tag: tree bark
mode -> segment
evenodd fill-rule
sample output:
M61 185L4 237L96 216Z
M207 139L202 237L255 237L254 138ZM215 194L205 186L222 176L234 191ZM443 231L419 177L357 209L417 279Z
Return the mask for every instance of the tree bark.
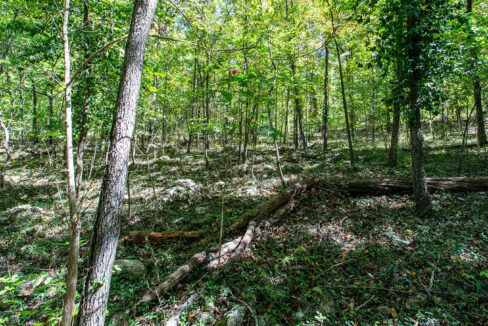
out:
M341 88L342 99L345 118L346 127L348 144L350 161L352 166L354 166L354 155L352 141L351 133L351 129L349 121L345 91L344 83L343 78L342 66L339 46L337 41L335 37L334 36L334 40L336 47L337 55L339 68L339 72Z
M409 103L410 117L409 121L411 140L411 151L413 174L413 184L417 213L422 216L431 212L432 208L432 202L428 191L424 166L423 147L423 138L421 128L421 117L419 103L419 80L420 72L417 62L419 58L420 54L419 44L420 40L419 32L413 32L417 27L415 16L411 15L407 17L407 30L409 33L409 42L411 46L408 51L407 55L410 63L408 79L409 87Z
M389 154L389 164L392 166L396 166L398 163L398 144L400 124L400 106L396 98L393 104L393 113L392 132L390 149Z
M478 60L478 49L474 45L470 52L471 56L472 63L470 65L471 74L471 78L473 83L473 93L474 103L476 110L477 135L478 145L481 146L485 146L488 142L486 134L485 126L484 115L482 104L481 91L481 87L479 75L475 71L475 65ZM468 15L472 13L472 0L466 0L466 12ZM474 41L474 37L473 33L469 27L469 38Z
M295 109L299 131L299 135L302 145L303 149L307 149L307 142L305 136L303 127L302 106L300 99L297 81L296 74L295 60L290 57L291 68L293 81L294 85L294 93Z
M72 126L72 111L71 90L70 79L71 81L70 64L70 49L68 29L70 5L70 0L65 0L64 5L64 14L62 31L63 35L64 61L64 76L65 88L64 92L65 108L66 146L66 162L68 185L69 211L70 237L70 244L68 260L68 270L66 278L66 290L61 325L64 326L70 326L72 322L76 293L76 285L78 277L79 244L80 238L80 225L79 216L77 212L77 195L75 183L75 175L73 149Z
M8 127L8 122L7 124L5 123L0 114L0 127L1 127L4 134L4 139L2 143L2 145L5 151L6 155L5 161L2 167L2 169L0 173L0 187L3 187L5 184L5 177L6 171L12 160L12 157L9 144L10 139Z
M202 232L198 231L190 231L186 232L182 231L155 232L150 232L150 233L142 231L131 231L128 236L123 239L128 241L144 243L147 236L148 242L159 243L172 242L177 241L183 239L193 239L201 237Z
M75 180L77 188L77 197L79 196L79 192L81 188L81 184L83 176L83 168L84 170L83 162L84 154L87 142L88 130L88 114L89 110L88 99L92 91L92 81L90 77L90 67L88 66L85 73L86 85L86 89L82 92L83 96L83 107L81 125L78 149L76 155L76 173ZM84 12L83 21L85 54L84 52L85 60L88 60L90 56L90 50L91 44L89 35L90 31L86 31L90 28L91 22L89 16L89 1L83 1Z
M328 127L329 105L329 50L328 45L326 42L324 45L325 56L324 57L325 64L324 81L324 92L323 115L323 124L322 128L323 144L323 149L324 157L327 152L328 148Z
M38 119L37 114L38 116L37 109L37 88L35 83L33 79L32 80L32 99L33 111L32 130L34 143L37 143L39 139L38 138L39 133L38 124Z
M82 294L79 312L78 325L89 326L103 326L108 299L110 283L120 229L120 216L127 177L130 143L134 129L137 108L139 97L143 67L144 53L156 6L158 0L135 0L133 14L126 47L122 73L112 126L109 149L109 156L102 185L100 197L91 242L90 255L85 283Z

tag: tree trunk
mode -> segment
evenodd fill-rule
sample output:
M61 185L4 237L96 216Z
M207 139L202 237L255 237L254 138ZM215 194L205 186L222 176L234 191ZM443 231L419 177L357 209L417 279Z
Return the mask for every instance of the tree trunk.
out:
M279 174L281 182L283 188L287 187L286 186L281 166L280 155L277 139L277 135L275 134L278 130L274 130L272 118L271 111L270 103L268 102L267 106L268 110L268 116L270 127L273 133L272 136L274 145L277 170ZM272 64L274 69L274 76L273 83L269 91L269 98L271 99L274 90L276 85L278 68L272 59L272 53L271 48L269 48L270 58ZM275 104L276 106L278 102L276 100Z
M208 71L206 72L205 87L205 113L206 121L205 119L206 127L204 131L204 150L205 164L207 171L209 167L208 151L209 149L209 137L210 115L210 101L209 86L210 72ZM211 63L210 60L210 55L211 54L207 53L207 66L209 67Z
M471 77L473 84L473 91L474 103L476 110L477 134L478 145L481 146L488 144L485 128L484 115L482 104L480 79L478 73L473 71L478 60L478 48L474 45L471 50L471 56L472 62L470 66L471 73ZM472 0L466 0L466 12L468 15L472 13ZM469 38L474 41L474 36L470 27L469 30Z
M83 174L83 158L87 142L88 130L88 114L89 108L88 103L88 99L92 91L92 85L90 76L90 67L87 67L85 75L86 83L86 88L83 93L85 97L83 99L83 108L81 125L78 149L76 155L76 176L75 178L77 190L77 198L79 195ZM89 6L88 1L84 1L83 5L84 9L84 13L83 20L85 53L84 56L86 61L90 56L90 46L91 48L90 38L86 34L91 32L89 31L91 22L89 16Z
M128 236L123 239L127 241L146 243L146 239L150 242L157 243L174 242L183 239L192 239L199 238L203 235L201 231L186 231L188 232L180 231L156 232L135 231L131 231Z
M70 237L70 242L68 262L68 270L66 278L66 290L61 325L64 326L71 326L75 304L76 292L76 285L78 277L79 244L80 238L80 225L79 216L77 212L77 195L75 183L75 175L73 151L72 126L72 111L71 94L70 53L70 49L68 29L70 5L70 0L65 0L64 7L64 14L62 31L63 35L64 61L64 72L65 92L64 90L65 110L66 144L66 161L68 185L69 211L69 221L71 234Z
M91 241L91 247L86 279L82 294L79 312L78 325L89 326L103 326L108 299L110 283L120 229L120 216L127 177L130 143L133 133L140 90L144 55L149 32L151 27L156 6L158 0L135 0L133 14L126 47L122 73L111 132L108 163L106 167Z
M38 141L39 130L38 127L38 123L37 102L37 89L34 80L32 80L32 97L33 111L32 130L34 143L37 143Z
M329 104L329 50L326 42L324 45L325 56L324 57L325 64L324 81L324 92L323 115L323 124L322 129L323 143L323 147L324 159L328 149L328 126Z
M393 113L392 132L390 149L389 154L389 164L392 166L396 166L398 163L398 144L400 124L400 106L399 102L395 99L393 105Z
M304 132L303 124L302 109L302 105L300 99L297 81L296 74L296 72L295 61L290 57L292 75L294 86L294 93L295 109L299 131L299 136L302 143L302 145L303 149L307 149L307 143Z
M289 109L289 95L290 91L288 86L287 88L286 103L285 122L283 137L283 145L287 144L286 143L287 136L288 132Z
M427 188L426 175L424 167L423 148L423 138L421 130L421 117L419 103L419 77L420 73L417 61L420 55L419 45L420 39L419 31L413 33L413 29L417 29L417 23L414 16L407 16L407 30L410 34L409 39L411 46L408 51L408 58L410 63L408 80L409 84L409 103L410 117L409 121L411 140L411 152L413 172L413 184L417 213L421 215L429 214L432 209L432 201Z
M343 106L345 118L346 127L347 135L349 150L349 155L350 161L352 166L354 166L354 157L352 141L351 134L351 126L350 128L348 113L347 106L343 76L341 59L339 47L336 39L334 36L334 40L336 47L337 54L339 69L339 73L341 86L341 90Z
M51 134L54 130L53 131L54 117L54 82L51 82L50 92L49 99L49 113L48 128L48 132L49 130L50 134L48 137L48 144L49 146L53 146L54 142L53 136Z
M4 135L4 139L2 145L5 151L6 155L5 161L1 171L0 178L0 187L3 187L5 184L5 177L6 171L12 160L12 157L9 145L10 137L9 138L8 122L7 124L5 123L0 114L0 127L2 128Z

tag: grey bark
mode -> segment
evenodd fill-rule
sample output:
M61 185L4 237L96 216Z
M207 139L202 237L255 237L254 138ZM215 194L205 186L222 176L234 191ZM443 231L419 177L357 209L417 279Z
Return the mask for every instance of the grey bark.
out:
M323 153L326 154L328 147L328 127L329 105L329 50L326 42L324 45L325 56L324 57L325 64L324 83L324 92L323 115L323 124L322 128L323 144Z
M421 215L429 214L432 209L432 202L428 191L425 171L424 167L423 146L423 139L421 129L421 119L419 103L419 80L420 72L417 63L420 53L419 45L420 39L419 33L410 33L409 42L412 46L408 51L408 58L410 63L408 79L409 87L409 102L410 118L409 122L411 141L411 151L413 174L413 187L417 213ZM407 16L407 30L411 31L416 28L417 23L415 17L411 16Z
M78 325L89 326L103 326L104 324L110 284L120 229L120 216L127 177L130 143L134 129L137 108L139 97L143 67L144 53L156 6L158 0L135 0L130 29L126 47L121 79L114 114L110 139L108 162L106 166L91 242L91 247L86 278L83 289L79 313Z
M83 102L83 108L78 150L76 154L76 171L75 180L77 187L77 196L79 196L80 187L83 175L83 161L85 149L87 145L88 127L88 110L89 112L88 98L92 91L92 80L90 77L90 69L88 66L85 73L86 83L86 88L83 93L84 97ZM89 1L84 1L83 5L84 9L83 23L85 43L85 51L84 56L87 61L91 55L89 51L91 46L90 38L86 34L91 32L87 30L90 29L91 21L89 17Z
M396 166L398 162L398 141L399 137L400 119L400 106L397 100L393 103L393 111L392 132L391 141L389 155L389 164L392 166Z
M302 108L302 104L300 100L299 92L298 87L296 76L296 71L295 62L290 56L290 58L292 77L294 85L294 92L295 110L297 118L297 122L299 130L299 135L302 145L303 149L307 149L307 142L305 136L303 125Z
M479 146L483 146L488 144L485 127L483 107L482 108L481 87L479 75L476 72L472 73L475 68L475 64L478 60L478 50L475 45L471 50L471 57L472 63L470 68L472 72L471 73L471 77L473 84L473 93L474 103L476 110L477 136ZM466 13L472 13L472 0L466 0ZM469 38L475 39L470 27L469 32Z
M76 290L76 285L78 277L79 244L80 238L80 225L79 216L77 212L77 196L75 182L75 175L73 149L72 126L72 112L71 89L70 78L71 80L70 65L70 50L68 29L70 5L70 0L65 0L64 7L64 14L62 31L63 37L64 59L64 76L65 88L64 92L65 108L66 152L66 161L68 188L70 236L70 244L68 260L68 270L66 278L66 291L64 299L64 304L61 323L62 326L70 326L72 322L73 314L75 306Z
M342 66L340 52L338 44L336 39L334 36L334 40L336 47L337 55L339 68L339 72L341 88L342 99L345 118L347 135L348 144L350 161L352 166L354 166L354 155L352 142L351 129L349 121L347 105L344 83L343 78Z

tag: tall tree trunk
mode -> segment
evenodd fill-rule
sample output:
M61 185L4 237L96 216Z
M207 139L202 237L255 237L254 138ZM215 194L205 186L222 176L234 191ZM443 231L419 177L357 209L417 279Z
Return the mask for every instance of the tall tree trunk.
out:
M89 112L88 98L92 92L92 86L90 74L90 67L87 67L85 72L86 88L84 91L82 119L80 132L78 149L76 155L76 175L75 179L77 188L77 198L79 195L83 174L83 158L87 142L88 130L88 110ZM91 45L90 38L88 35L91 23L89 16L89 0L83 2L84 12L83 20L84 40L85 51L84 56L86 61L90 56L90 49Z
M287 87L286 100L286 104L285 121L283 137L283 145L287 144L286 143L287 136L289 127L288 128L289 122L289 96L290 92L289 87Z
M206 169L210 168L209 167L208 151L209 149L209 137L210 115L210 99L209 88L210 72L208 71L206 72L205 87L206 91L205 96L205 113L206 121L205 119L206 127L204 131L204 153ZM211 54L207 53L207 66L209 67L211 63L210 60L210 55Z
M193 136L193 131L192 129L194 121L195 111L195 106L198 106L198 99L196 94L197 78L197 59L195 56L194 60L193 79L193 83L192 88L193 92L191 108L191 117L189 127L189 138L188 142L187 153L190 153Z
M393 114L391 142L390 146L389 157L389 165L394 166L398 165L398 143L400 131L400 117L401 113L400 109L400 105L401 91L402 93L400 82L396 82L394 89L395 91L393 105ZM401 68L400 62L397 60L396 68L396 72L397 76L399 76ZM389 124L389 118L388 121Z
M347 135L349 150L349 156L351 163L352 166L354 166L354 157L352 141L351 134L351 130L350 126L349 121L347 106L345 91L343 76L342 65L341 61L340 50L336 39L334 36L334 40L336 47L337 55L339 68L339 72L341 88L341 92L345 119Z
M246 163L248 154L249 133L249 127L250 123L249 114L249 97L250 96L246 95L246 107L245 111L244 132L244 139L242 157L242 163Z
M389 154L389 164L392 166L396 166L398 163L398 144L400 124L400 106L399 102L395 100L393 104L393 113L392 132L390 149Z
M49 102L49 123L48 121L50 135L48 137L48 146L52 146L54 142L53 136L50 134L53 132L54 116L54 82L52 82L51 85L50 89Z
M473 93L474 103L476 110L477 136L479 146L483 146L488 144L485 127L484 114L482 104L480 79L478 74L475 70L475 65L478 60L478 48L474 45L471 50L471 58L472 62L470 65L471 74L471 78L473 83ZM466 13L471 15L472 11L472 0L466 0ZM472 31L469 27L469 38L474 41L474 36Z
M12 156L10 148L10 137L9 128L12 121L15 115L16 115L15 111L15 102L16 102L9 74L7 71L7 76L8 92L11 98L11 103L10 118L6 121L4 121L0 111L0 126L4 134L4 140L2 144L6 155L4 164L0 172L0 186L2 189L5 184L5 177L6 171L12 160ZM21 100L21 107L22 105L22 98ZM22 91L22 85L20 85Z
M273 133L272 136L274 145L277 170L278 171L283 189L287 186L286 185L283 174L281 166L280 155L277 139L277 135L275 134L278 130L274 130L271 111L269 100L267 106L268 112L268 116L270 127ZM273 83L269 91L269 98L270 100L275 89L277 78L278 69L276 65L272 59L272 53L271 48L269 48L270 58L272 64L274 69L274 76ZM276 101L275 107L279 103ZM277 106L275 109L277 110Z
M299 92L298 87L296 75L296 72L295 61L290 57L292 75L294 86L294 91L295 111L297 116L297 120L299 131L299 136L302 143L302 145L303 149L307 149L307 142L305 137L303 125L302 108L302 104L300 100Z
M66 278L66 290L61 325L64 326L70 326L72 322L76 292L76 286L78 275L79 241L80 235L80 225L79 216L77 213L77 196L75 184L75 175L73 151L72 126L72 112L70 75L70 50L68 29L70 5L70 0L65 0L64 7L64 14L62 31L63 35L64 61L64 75L65 91L64 89L65 111L66 143L66 162L68 185L69 209L69 221L71 234L70 237L70 244L68 262L68 270Z
M325 56L324 57L324 69L325 67L324 76L324 92L323 115L323 119L322 123L323 123L322 129L323 145L323 149L324 157L327 152L328 148L328 126L329 104L329 50L328 45L326 42L324 45Z
M37 102L37 88L35 83L33 79L32 80L32 98L33 110L32 131L33 135L34 133L33 139L36 144L38 141L39 130L38 127L38 123Z
M90 257L88 263L86 279L82 294L79 312L78 325L89 326L103 326L108 299L110 284L120 229L120 216L127 177L130 143L134 128L142 76L144 53L156 6L158 0L135 0L133 14L126 47L122 73L112 126L109 149L109 157L105 171L91 242Z
M242 157L242 133L243 121L242 102L241 104L242 98L239 102L239 128L238 151L238 164L240 165Z
M411 151L413 174L413 187L417 213L421 215L429 214L432 209L432 201L427 188L426 175L424 167L423 146L423 138L421 130L421 117L419 103L419 78L420 72L417 63L420 53L419 46L419 32L410 33L414 29L417 28L417 22L413 16L407 16L407 29L410 34L409 41L411 47L408 51L408 58L410 62L408 81L409 83L409 103L410 117L409 121L411 140Z
M4 141L3 139L2 145L5 151L6 156L5 161L0 172L0 187L3 187L5 184L5 177L6 171L12 160L12 157L9 145L10 138L9 136L8 123L5 123L0 114L0 127L1 127L4 134Z

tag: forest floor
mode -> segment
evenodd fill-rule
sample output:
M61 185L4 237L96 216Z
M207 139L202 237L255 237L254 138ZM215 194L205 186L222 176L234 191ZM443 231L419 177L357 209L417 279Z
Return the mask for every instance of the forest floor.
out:
M420 218L415 215L411 195L350 197L325 186L306 195L277 221L265 221L242 259L226 271L202 278L204 268L198 269L168 294L159 297L159 302L139 306L136 315L130 318L130 324L159 325L169 318L179 304L194 293L194 303L180 317L180 325L226 325L230 310L242 315L247 325L300 325L488 325L488 196L487 192L461 193L433 193L434 215ZM9 184L0 194L0 325L55 325L60 316L68 242L68 227L66 221L66 196L61 153L55 158L31 149L16 153L16 158L7 175ZM170 148L146 155L139 151L130 168L130 199L126 194L121 239L134 230L172 231L201 231L206 235L219 235L222 219L224 229L240 219L244 213L279 192L280 182L276 172L272 147L261 145L250 149L248 163L237 165L235 149L225 153L217 149L210 151L210 166L206 169L202 151L180 152ZM393 168L386 166L387 152L384 148L370 148L371 142L364 138L356 143L356 168L352 170L347 160L347 150L342 143L332 141L328 162L323 159L319 144L309 150L296 152L290 147L282 147L283 172L288 183L312 175L324 175L347 179L370 178L397 178L410 176L410 152L403 149L399 151L399 167ZM125 310L139 300L145 291L156 284L156 272L163 279L194 254L207 248L194 240L152 245L122 241L117 252L117 258L140 260L149 271L145 277L121 273L113 275L108 312L110 316ZM429 139L426 143L426 169L428 177L486 176L488 172L487 149L470 146L461 154L457 138ZM99 164L82 188L83 204L81 260L85 261L104 166Z

